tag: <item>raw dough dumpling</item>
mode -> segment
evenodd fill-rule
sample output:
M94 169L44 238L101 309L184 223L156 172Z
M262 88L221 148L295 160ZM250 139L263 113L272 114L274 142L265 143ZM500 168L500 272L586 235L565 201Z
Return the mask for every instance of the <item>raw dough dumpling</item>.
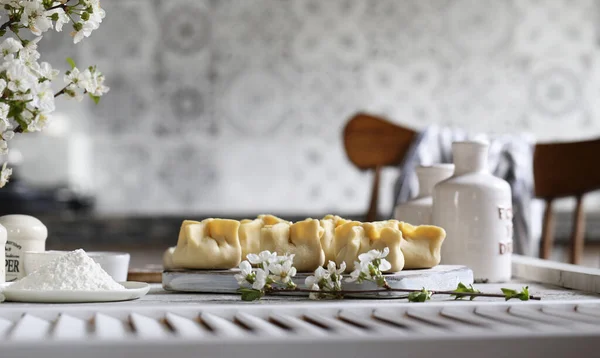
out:
M275 252L280 255L287 254L295 254L294 261L294 267L300 272L310 272L323 265L325 261L325 256L321 247L321 238L324 230L320 225L319 220L313 219L306 219L306 220L292 224L284 222L264 226L261 230L261 250L267 250L271 252Z
M321 227L325 230L321 238L321 245L325 255L325 262L334 261L335 263L336 257L336 252L334 242L335 233L335 229L348 221L338 216L334 215L327 215L320 221Z
M401 248L401 244L403 240L403 235L397 226L398 222L394 220L387 220L389 221L384 221L368 223L364 223L363 227L371 245L367 251L374 249L382 251L385 247L389 247L389 253L386 259L390 262L391 266L390 272L397 272L403 270L405 267L405 258Z
M400 244L402 239L402 233L397 227L397 223L384 222L368 223L361 223L356 221L352 221L341 225L335 231L335 238L336 264L339 265L343 262L346 262L347 272L353 271L354 266L354 262L358 260L359 255L373 249L382 250L387 246L390 251L386 259L391 263L391 272L401 271L404 266L404 257L400 248Z
M401 249L404 255L405 261L405 268L410 269L430 268L439 264L441 259L441 247L446 235L445 230L441 227L425 225L415 226L400 221L398 225L403 234L403 239L401 243Z
M241 250L241 259L242 261L247 259L247 255L251 253L257 254L261 251L260 242L261 229L266 225L272 225L283 222L288 222L272 215L259 215L257 219L251 220L245 219L240 222L239 235Z
M346 263L346 271L351 273L355 261L358 261L358 255L363 252L367 252L360 248L362 248L370 246L368 239L365 234L364 229L361 222L355 221L351 221L341 225L335 229L334 244L336 255L335 261L338 267L344 262Z
M240 224L237 220L215 219L206 219L201 222L185 220L182 224L177 245L172 256L174 265L178 267L193 269L228 269L236 267L241 261L241 249L238 232Z
M164 270L172 269L176 268L176 267L173 262L173 253L176 248L177 247L169 247L164 253L162 257L163 265Z
M240 222L239 233L239 237L241 248L241 261L246 260L248 254L253 253L260 253L260 235L261 229L264 225L262 219L257 219L251 220L245 219Z

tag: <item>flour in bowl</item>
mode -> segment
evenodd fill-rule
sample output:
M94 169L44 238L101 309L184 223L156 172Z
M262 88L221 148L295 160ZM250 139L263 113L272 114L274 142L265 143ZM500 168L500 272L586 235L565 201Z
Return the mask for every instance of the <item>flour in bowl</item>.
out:
M70 252L57 258L28 275L12 284L10 289L33 290L69 290L92 291L121 290L126 289L121 285L113 280L111 276L102 269L101 266L88 256L83 249L78 249Z

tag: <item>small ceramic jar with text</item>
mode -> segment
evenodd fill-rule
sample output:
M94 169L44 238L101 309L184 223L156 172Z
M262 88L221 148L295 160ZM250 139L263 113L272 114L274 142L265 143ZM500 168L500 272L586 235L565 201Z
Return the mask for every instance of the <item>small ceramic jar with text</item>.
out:
M45 244L48 233L45 225L38 219L32 216L15 214L13 215L7 215L0 217L0 224L6 228L7 234L7 240L5 246L5 269L7 282L14 281L25 276L24 265L24 253L27 251L45 251Z

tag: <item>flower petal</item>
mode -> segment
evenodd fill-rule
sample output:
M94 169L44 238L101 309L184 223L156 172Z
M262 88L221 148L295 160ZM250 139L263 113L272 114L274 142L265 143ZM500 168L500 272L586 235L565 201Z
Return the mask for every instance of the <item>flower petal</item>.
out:
M316 284L318 281L315 276L307 276L305 280L305 285L306 287L310 287Z
M262 259L258 256L260 255L252 254L248 254L247 257L248 261L253 264L258 264L262 262Z
M390 270L392 266L391 266L390 262L385 259L381 259L379 267L379 270L383 272Z

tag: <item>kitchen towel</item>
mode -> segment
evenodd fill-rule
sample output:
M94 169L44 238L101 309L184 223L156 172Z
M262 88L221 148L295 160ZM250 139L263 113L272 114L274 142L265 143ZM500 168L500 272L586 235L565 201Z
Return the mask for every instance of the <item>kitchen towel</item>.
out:
M390 217L393 217L393 210L396 206L413 198L418 192L418 183L415 172L416 165L429 165L437 163L452 163L452 142L467 140L484 140L489 143L489 169L491 173L507 181L510 185L512 190L513 215L513 224L514 228L513 245L515 253L530 256L538 256L539 236L532 233L532 217L541 219L541 211L537 205L532 205L533 197L533 154L535 143L533 136L527 134L501 135L492 136L484 134L472 134L458 128L431 126L418 134L407 154L399 165L400 173L394 187L394 203Z

